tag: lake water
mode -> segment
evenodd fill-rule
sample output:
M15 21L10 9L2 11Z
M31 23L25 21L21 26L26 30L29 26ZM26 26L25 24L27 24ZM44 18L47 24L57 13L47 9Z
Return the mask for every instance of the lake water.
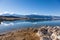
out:
M6 21L0 22L0 32L3 32L13 30L23 28L33 27L37 27L45 25L50 26L60 26L60 20L55 20L51 21L50 19L50 21L46 21L34 20L26 20L28 21L24 20L18 20L14 21Z

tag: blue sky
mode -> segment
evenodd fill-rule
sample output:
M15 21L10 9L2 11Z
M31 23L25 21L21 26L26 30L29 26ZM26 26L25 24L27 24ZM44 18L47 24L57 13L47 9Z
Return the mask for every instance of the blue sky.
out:
M32 14L45 15L56 15L60 16L60 0L0 0L0 14L7 13L13 14L13 13L26 15L28 14Z

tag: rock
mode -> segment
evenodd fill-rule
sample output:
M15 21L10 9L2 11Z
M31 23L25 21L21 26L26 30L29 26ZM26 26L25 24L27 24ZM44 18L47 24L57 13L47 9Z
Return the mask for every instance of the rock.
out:
M52 40L58 40L56 39L60 40L60 30L56 30L58 31L54 31L51 35Z
M48 33L48 29L46 28L40 28L37 33L38 34L41 36L49 34Z
M41 37L40 40L53 40L47 37Z

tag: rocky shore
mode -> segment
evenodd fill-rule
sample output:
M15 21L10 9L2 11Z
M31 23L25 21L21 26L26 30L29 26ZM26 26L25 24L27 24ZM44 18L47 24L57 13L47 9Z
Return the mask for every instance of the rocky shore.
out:
M60 27L59 26L53 27L49 27L51 26L46 27L42 26L43 27L35 28L27 28L14 31L6 33L7 34L0 34L0 40L60 40Z

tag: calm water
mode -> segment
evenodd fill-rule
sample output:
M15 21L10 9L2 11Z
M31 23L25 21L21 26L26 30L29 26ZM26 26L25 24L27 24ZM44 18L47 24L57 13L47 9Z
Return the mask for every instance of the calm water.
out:
M50 21L46 21L34 20L26 20L28 21L24 20L26 21L22 20L18 20L16 21L6 21L0 22L0 32L3 32L13 30L23 28L33 27L37 27L45 25L52 26L60 26L60 20Z

